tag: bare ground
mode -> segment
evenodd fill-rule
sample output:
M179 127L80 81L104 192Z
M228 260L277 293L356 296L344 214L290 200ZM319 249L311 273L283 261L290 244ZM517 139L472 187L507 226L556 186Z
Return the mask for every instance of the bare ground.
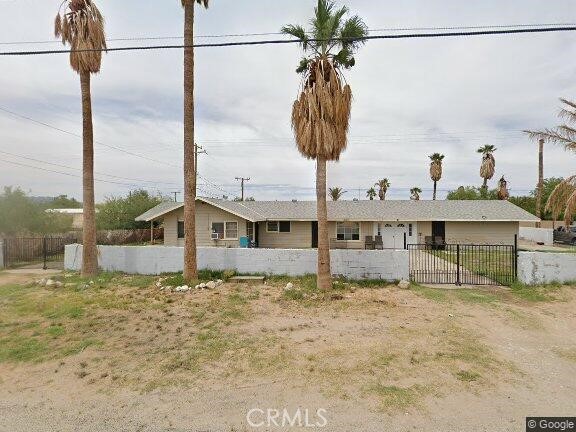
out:
M290 430L299 428L250 428L246 416L250 409L309 410L312 424L317 409L326 409L327 431L401 431L524 431L525 416L574 415L576 382L576 295L572 286L509 291L502 288L446 291L416 286L406 292L391 286L362 287L340 283L333 299L327 300L310 288L310 280L294 280L297 291L284 293L282 279L259 286L225 285L217 290L183 294L158 291L154 279L108 275L87 286L75 276L61 279L70 287L55 289L20 285L0 272L0 431L207 431Z

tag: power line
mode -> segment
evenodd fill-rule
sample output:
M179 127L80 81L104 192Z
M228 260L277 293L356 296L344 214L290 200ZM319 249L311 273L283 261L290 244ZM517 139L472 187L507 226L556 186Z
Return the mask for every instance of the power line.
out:
M32 161L57 167L69 169L77 171L82 171L82 169L73 167L67 165L59 164L47 161L26 156L0 150L0 153L15 157ZM182 183L168 182L156 181L137 179L119 176L98 172L94 171L94 174L107 177L114 178L122 180L134 181L142 183L162 184L171 185L179 185Z
M51 129L78 138L82 139L84 137L82 135L59 128L51 125L17 113L2 107L0 107L0 111L5 112L17 117ZM178 166L173 164L155 159L129 151L119 147L106 144L100 141L94 140L94 143L98 145L116 150L132 156L140 158L157 163L177 168L179 168Z
M575 26L576 23L540 23L538 24L525 24L493 25L461 26L444 26L440 27L436 26L424 27L390 27L371 29L368 30L369 33L388 32L418 31L425 31L487 29L519 28L550 27L566 27ZM222 34L200 35L195 35L193 39L208 39L233 38L263 36L284 35L282 32L262 32L260 33L242 33ZM108 42L148 41L155 40L181 40L185 37L180 36L140 36L109 38L105 40ZM28 45L51 44L58 44L62 42L58 40L44 40L42 41L18 41L0 42L0 45ZM306 33L311 34L311 32Z
M229 47L248 46L271 45L285 45L302 43L297 39L291 39L287 40L268 40L237 42L209 43L188 45L162 45L121 47L102 49L89 49L73 50L69 49L55 50L25 51L18 51L0 52L0 56L28 56L37 55L60 54L75 52L97 52L144 51L195 48L206 48ZM309 39L308 42L345 42L396 39L446 38L459 37L502 35L534 33L543 33L576 31L576 26L568 26L566 27L548 27L528 28L458 32L392 34L372 36L368 36L361 38L353 38L313 39Z

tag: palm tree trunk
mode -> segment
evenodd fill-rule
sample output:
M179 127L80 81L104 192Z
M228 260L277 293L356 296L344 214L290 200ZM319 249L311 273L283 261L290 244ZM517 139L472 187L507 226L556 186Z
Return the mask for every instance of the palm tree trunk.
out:
M83 123L83 244L82 267L81 273L83 277L92 277L97 275L98 267L96 236L95 205L94 180L94 163L93 130L90 81L91 81L90 72L84 71L80 73Z
M539 172L537 193L536 200L536 216L542 220L542 198L544 178L543 165L543 152L544 140L540 139L539 142ZM539 221L536 225L537 229L541 227L541 224Z
M184 36L184 42L186 46L184 54L184 227L185 235L184 268L183 276L186 281L197 280L197 273L196 239L195 218L196 190L194 129L194 50L192 46L194 42L194 1L186 1L184 8L185 13Z
M319 156L317 159L316 180L317 207L318 229L318 258L317 281L317 286L319 290L329 291L332 288L330 262L329 237L327 215L326 188L326 167L327 163L325 158Z
M481 187L485 190L487 190L488 187L487 184L488 179L485 177L483 181L483 186Z
M434 181L433 196L433 200L436 200L437 196L437 181Z

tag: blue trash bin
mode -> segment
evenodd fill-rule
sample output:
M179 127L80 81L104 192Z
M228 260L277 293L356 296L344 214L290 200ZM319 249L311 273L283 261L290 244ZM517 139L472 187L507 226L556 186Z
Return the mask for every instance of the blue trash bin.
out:
M250 244L250 242L249 237L240 237L239 241L240 243L240 247L243 248L249 248Z

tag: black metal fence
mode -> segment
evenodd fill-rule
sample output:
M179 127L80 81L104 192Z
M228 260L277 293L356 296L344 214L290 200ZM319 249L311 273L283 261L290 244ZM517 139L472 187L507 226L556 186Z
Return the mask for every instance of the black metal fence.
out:
M470 285L511 285L517 280L517 247L513 245L469 245L449 244L441 245L419 244L408 245L410 268L410 279L416 283Z
M51 267L60 267L64 260L64 251L67 244L76 243L78 239L71 236L65 237L52 237L8 238L3 239L3 247L4 267L8 268L22 266L32 264L41 264L44 269Z

